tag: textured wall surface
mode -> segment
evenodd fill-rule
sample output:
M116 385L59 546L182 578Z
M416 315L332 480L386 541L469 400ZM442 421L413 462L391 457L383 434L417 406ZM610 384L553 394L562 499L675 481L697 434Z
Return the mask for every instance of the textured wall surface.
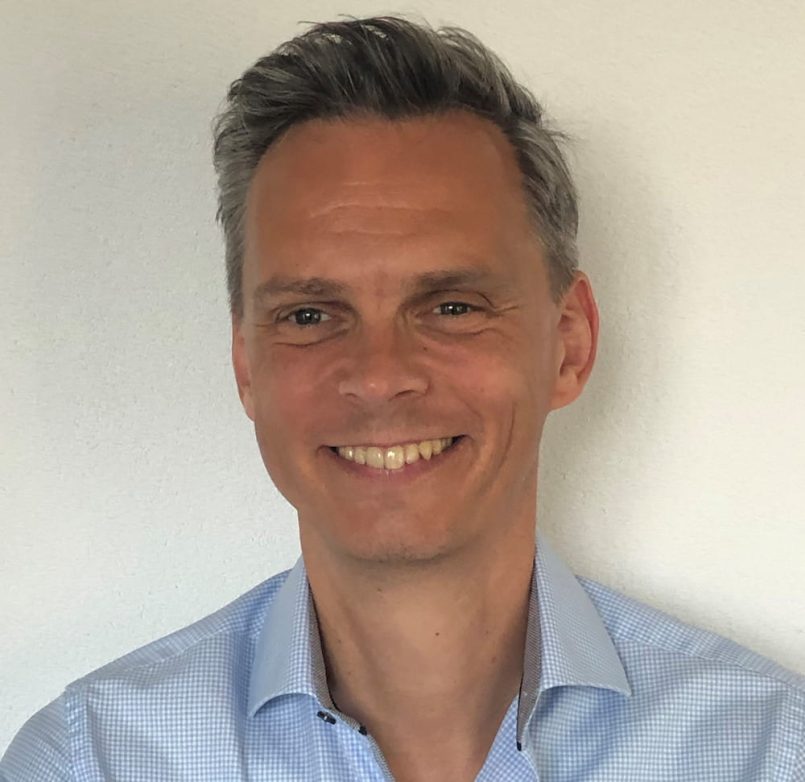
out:
M231 377L221 238L215 223L210 123L228 84L258 57L311 21L396 10L468 27L499 51L574 140L572 160L582 195L581 263L592 279L603 319L598 364L582 399L551 417L543 445L539 521L575 569L689 621L715 630L805 672L805 262L805 102L805 6L802 2L507 0L503 14L480 0L454 0L393 7L373 2L161 0L4 2L0 35L0 238L2 446L0 450L0 751L28 716L89 670L208 613L294 561L299 551L294 513L268 481Z

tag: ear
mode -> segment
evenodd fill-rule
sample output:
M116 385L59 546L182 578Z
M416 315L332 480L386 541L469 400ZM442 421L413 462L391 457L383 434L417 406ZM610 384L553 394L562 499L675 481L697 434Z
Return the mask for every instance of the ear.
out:
M564 297L561 306L560 319L557 325L557 346L555 384L550 406L551 411L572 403L581 393L592 370L597 350L599 323L599 315L589 279L583 272L577 272L573 282Z
M255 417L252 390L251 373L242 317L232 315L232 361L240 399L247 416L253 421Z

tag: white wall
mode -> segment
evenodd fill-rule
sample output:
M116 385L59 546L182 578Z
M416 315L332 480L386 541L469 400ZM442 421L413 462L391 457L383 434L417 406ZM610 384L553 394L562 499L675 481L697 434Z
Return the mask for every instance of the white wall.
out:
M31 713L57 695L66 683L131 649L203 616L294 561L299 552L294 514L271 487L237 399L228 358L228 325L210 153L210 122L231 80L276 44L305 28L296 22L397 10L469 27L502 54L576 140L573 162L583 198L582 265L593 280L602 314L602 340L597 368L582 400L551 418L543 450L540 522L578 571L734 639L805 672L805 413L805 102L805 6L801 1L509 0L503 14L484 1L453 0L392 7L375 2L305 1L284 5L246 0L66 0L4 3L0 31L0 233L2 461L0 465L0 750Z

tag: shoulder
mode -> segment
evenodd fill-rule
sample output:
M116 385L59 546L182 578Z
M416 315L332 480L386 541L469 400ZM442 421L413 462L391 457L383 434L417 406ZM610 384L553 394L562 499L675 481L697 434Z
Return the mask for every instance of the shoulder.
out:
M685 622L590 579L576 577L596 607L618 651L627 658L640 658L654 660L659 665L700 667L713 673L719 672L745 678L749 681L775 683L791 693L792 697L805 701L805 677L727 638Z
M626 745L638 736L649 736L659 752L678 752L686 768L696 766L696 774L704 773L705 767L718 766L727 778L745 778L740 769L754 768L751 778L805 781L805 677L731 640L682 621L589 579L577 578L600 614L621 661L632 693L622 704L622 727L630 733Z
M105 681L117 681L128 678L135 680L160 671L180 672L184 667L206 662L211 665L216 662L206 654L212 648L226 649L235 654L238 650L249 646L261 629L267 611L290 571L285 570L268 579L208 616L132 651L77 680L68 686L67 690L96 685Z
M290 571L286 569L258 585L217 611L181 629L134 650L69 684L57 698L35 714L22 726L0 761L0 782L15 782L34 779L49 782L71 780L74 758L93 729L93 717L118 723L131 719L147 719L151 711L155 714L178 696L188 703L195 699L203 702L210 692L225 693L228 698L241 697L243 669L251 664L251 652L267 611Z

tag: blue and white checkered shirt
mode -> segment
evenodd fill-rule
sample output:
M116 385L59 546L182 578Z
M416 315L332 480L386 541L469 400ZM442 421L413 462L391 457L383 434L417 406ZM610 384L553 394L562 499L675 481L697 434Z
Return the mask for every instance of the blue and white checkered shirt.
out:
M717 635L696 629L569 571L540 534L537 545L521 690L509 706L477 781L637 782L805 782L805 679ZM362 725L335 708L328 691L317 623L302 557L292 570L280 573L207 618L129 654L75 682L23 726L0 763L0 779L9 782L208 782L376 781L392 779L378 746Z

